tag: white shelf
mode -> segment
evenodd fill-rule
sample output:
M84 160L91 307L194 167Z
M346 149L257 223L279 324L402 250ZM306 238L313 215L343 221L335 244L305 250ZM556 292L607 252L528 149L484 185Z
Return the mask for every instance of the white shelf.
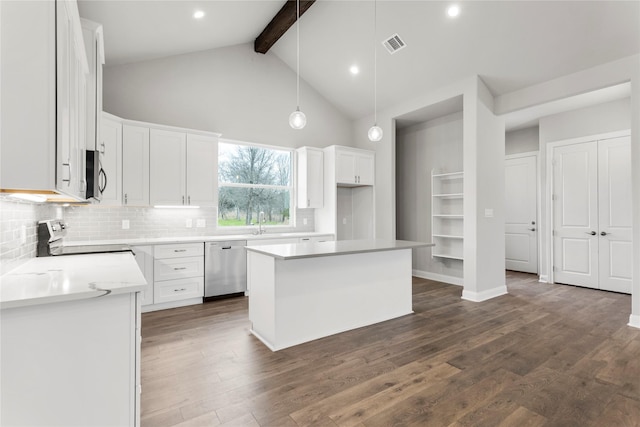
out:
M456 172L444 173L432 171L431 178L432 209L431 222L431 234L432 240L436 245L432 252L432 257L445 259L462 260L463 244L463 207L464 203L463 184L463 172Z
M463 257L453 255L443 254L434 254L431 256L435 257L448 259L459 260L463 261Z
M432 195L433 197L442 198L463 198L463 193L446 193L444 194L436 194Z

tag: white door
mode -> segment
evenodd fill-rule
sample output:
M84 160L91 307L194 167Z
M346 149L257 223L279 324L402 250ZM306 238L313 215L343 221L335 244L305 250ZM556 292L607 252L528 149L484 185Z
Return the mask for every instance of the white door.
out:
M631 293L632 258L630 137L626 136L560 147L554 150L554 263L554 281L558 282L627 293Z
M535 155L511 157L506 159L505 168L505 202L506 206L505 223L505 261L506 269L530 273L538 273L537 218L537 159Z
M599 280L600 288L613 291L631 293L632 261L632 210L630 146L630 136L599 141L598 145L599 191Z
M555 282L598 288L598 224L597 141L558 147L554 149L553 164L553 205L554 241L553 256Z

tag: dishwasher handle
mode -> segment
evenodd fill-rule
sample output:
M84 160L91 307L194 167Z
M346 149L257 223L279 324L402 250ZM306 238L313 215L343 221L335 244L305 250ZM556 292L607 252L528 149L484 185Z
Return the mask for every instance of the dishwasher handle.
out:
M230 246L224 246L226 247L221 247L221 249L225 250L233 248Z

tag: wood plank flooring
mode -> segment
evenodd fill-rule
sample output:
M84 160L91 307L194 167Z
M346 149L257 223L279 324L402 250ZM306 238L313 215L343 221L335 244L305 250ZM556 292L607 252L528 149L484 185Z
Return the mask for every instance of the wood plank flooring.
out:
M462 288L414 277L414 314L273 353L248 333L247 299L242 297L142 315L142 423L143 427L182 426L459 426L640 426L640 330L627 327L631 296L562 285L540 284L534 275L506 272L509 294L483 303L460 300Z

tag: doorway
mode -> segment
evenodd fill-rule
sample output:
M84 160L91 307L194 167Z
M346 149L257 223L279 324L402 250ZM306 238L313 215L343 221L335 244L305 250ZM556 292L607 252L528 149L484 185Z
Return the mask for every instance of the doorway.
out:
M632 257L632 240L630 135L605 136L584 141L559 143L553 147L552 160L552 242L553 282L627 293L631 293Z

